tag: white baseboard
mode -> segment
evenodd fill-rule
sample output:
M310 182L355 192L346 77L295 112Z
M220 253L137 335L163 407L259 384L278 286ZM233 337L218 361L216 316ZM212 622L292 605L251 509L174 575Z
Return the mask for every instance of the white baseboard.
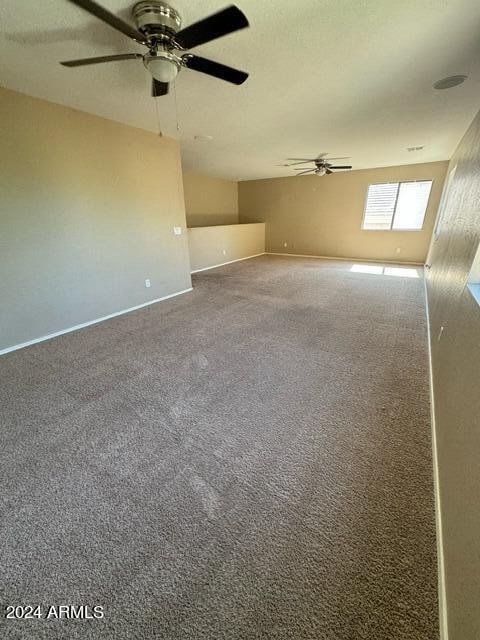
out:
M377 263L382 264L404 265L423 266L424 263L407 261L396 261L376 259L370 259L355 257L345 257L327 256L303 254L297 254L265 251L265 254L270 255L274 255L290 257L297 257L318 259L338 261L357 262Z
M83 323L25 342L8 347L0 350L0 356L47 340L84 328L127 313L143 308L179 295L192 291L192 286L190 288L155 299L130 308L126 309Z
M202 272L207 270L212 269L229 264L249 259L260 256L265 254L265 252L261 252L261 253L256 254L236 259L206 267L199 269L198 269L191 271L191 274Z
M446 593L444 556L443 547L443 537L439 477L435 411L433 377L433 369L431 345L431 337L427 283L425 276L424 283L427 322L428 344L429 375L430 397L433 469L436 524L437 557L438 569L439 624L440 630L440 640L448 640L448 623Z

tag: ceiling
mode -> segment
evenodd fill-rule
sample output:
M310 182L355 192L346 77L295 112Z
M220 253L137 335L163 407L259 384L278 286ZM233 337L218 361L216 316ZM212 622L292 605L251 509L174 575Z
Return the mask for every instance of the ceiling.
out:
M139 60L71 69L59 66L59 60L144 50L66 0L3 0L0 7L0 85L144 129L158 131L157 114L163 133L180 139L184 168L212 175L239 180L291 175L291 169L280 166L288 156L312 157L324 151L334 156L349 156L355 169L434 161L448 159L480 106L480 2L474 0L237 0L237 4L247 15L252 27L199 47L194 52L251 72L248 81L239 87L184 69L178 76L175 93L157 100L158 114L150 94L150 76ZM230 0L170 0L183 16L185 25L223 8ZM465 84L442 92L431 87L437 79L456 74L469 74ZM128 21L132 3L127 0L100 0L104 6ZM408 152L406 147L423 146L422 151ZM195 136L213 136L211 140L197 140Z

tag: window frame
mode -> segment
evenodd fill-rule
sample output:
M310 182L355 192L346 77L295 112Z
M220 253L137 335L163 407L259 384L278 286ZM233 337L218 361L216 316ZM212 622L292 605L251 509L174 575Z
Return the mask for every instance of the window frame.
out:
M363 214L361 226L361 231L374 232L418 232L423 231L426 217L433 189L435 178L428 178L425 179L394 181L375 183L369 183L367 187L364 203ZM409 228L397 229L393 228L397 205L400 192L400 188L402 184L407 184L416 183L418 182L430 182L431 184L430 190L425 209L425 211L421 228ZM390 228L386 229L370 229L364 227L367 210L367 205L370 186L384 185L386 184L398 184L398 186L393 213L391 221Z

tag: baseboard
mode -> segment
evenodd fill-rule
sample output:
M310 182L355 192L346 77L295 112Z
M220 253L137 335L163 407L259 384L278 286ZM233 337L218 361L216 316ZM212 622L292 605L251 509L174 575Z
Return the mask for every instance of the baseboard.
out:
M425 276L424 281L424 286L426 310L428 342L429 378L430 394L431 416L432 450L435 505L437 553L438 573L439 618L440 636L440 640L448 640L448 625L445 578L445 569L443 547L443 536L439 480L438 455L436 433L435 405L434 400L433 371L430 324L427 283Z
M212 269L229 264L249 259L260 256L265 254L265 252L261 252L261 253L256 254L236 259L206 267L199 269L194 270L189 273L193 274L201 272Z
M192 291L192 286L190 288L167 295L135 306L130 308L126 309L83 323L28 341L5 348L0 351L0 356L51 339L107 320L157 303L182 294Z
M376 259L370 259L355 257L347 257L327 256L303 254L296 254L266 251L265 254L270 255L274 255L290 257L297 257L318 259L338 261L357 262L361 262L385 264L402 265L423 266L424 263L408 261L396 261Z

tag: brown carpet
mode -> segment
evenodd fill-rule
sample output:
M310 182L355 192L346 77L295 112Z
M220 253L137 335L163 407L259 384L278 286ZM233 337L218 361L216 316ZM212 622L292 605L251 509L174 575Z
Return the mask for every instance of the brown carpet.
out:
M118 639L433 640L438 637L434 511L430 439L426 328L422 280L351 272L347 263L265 256L196 275L191 293L0 358L2 430L1 435L1 467L0 584L2 605L74 605L105 606L102 620L0 620L1 638L73 638Z

